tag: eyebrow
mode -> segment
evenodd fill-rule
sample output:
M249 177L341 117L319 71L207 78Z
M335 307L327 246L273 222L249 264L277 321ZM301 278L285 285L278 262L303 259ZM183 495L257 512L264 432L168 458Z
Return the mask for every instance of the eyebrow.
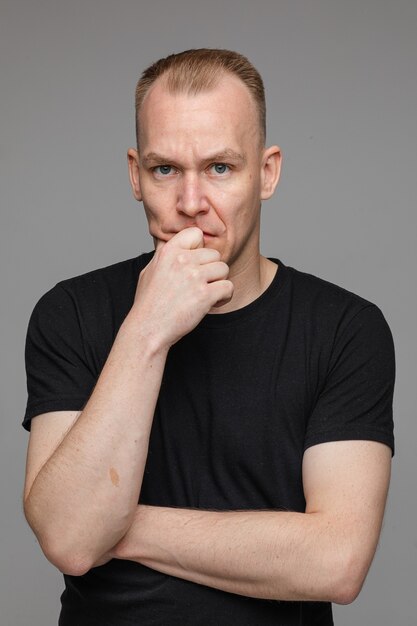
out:
M231 149L227 148L227 149L213 155L205 160L212 162L220 162L232 160L233 161L244 164L246 162L246 158L241 154Z
M246 158L241 154L229 148L225 149L203 159L203 163L207 163L231 161L242 164L246 163ZM141 159L144 166L148 166L155 163L172 164L175 160L154 152L150 152Z

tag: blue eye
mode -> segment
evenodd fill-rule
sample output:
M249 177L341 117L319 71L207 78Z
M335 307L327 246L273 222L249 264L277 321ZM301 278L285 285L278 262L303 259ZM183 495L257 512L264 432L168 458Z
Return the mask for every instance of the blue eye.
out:
M212 167L214 170L216 174L225 174L229 170L229 166L223 163L214 163Z
M172 166L166 165L162 165L154 168L154 171L158 174L165 176L169 175L170 174L172 170Z

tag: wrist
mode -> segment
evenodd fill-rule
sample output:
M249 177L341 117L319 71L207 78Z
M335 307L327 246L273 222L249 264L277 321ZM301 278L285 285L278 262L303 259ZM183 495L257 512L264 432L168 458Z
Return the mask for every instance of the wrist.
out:
M130 342L139 348L141 356L147 356L150 358L166 358L170 345L158 330L157 325L147 323L145 318L141 316L141 313L132 307L121 326L119 333L128 337Z

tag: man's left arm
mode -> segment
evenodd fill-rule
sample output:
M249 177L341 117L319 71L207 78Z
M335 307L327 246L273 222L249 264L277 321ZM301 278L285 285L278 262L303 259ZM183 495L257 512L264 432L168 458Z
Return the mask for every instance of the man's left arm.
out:
M187 580L241 595L268 599L328 601L344 604L352 602L360 591L372 561L380 534L390 477L391 449L384 444L372 441L338 441L315 445L305 451L303 463L303 480L306 503L306 513L286 511L212 511L158 507L139 505L131 529L102 562L110 557L135 561L158 571Z

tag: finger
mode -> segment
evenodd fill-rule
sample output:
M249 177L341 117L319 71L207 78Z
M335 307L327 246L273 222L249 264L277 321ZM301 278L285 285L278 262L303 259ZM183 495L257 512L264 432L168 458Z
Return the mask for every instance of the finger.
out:
M204 239L203 232L200 228L196 227L189 227L184 229L176 234L170 240L170 245L175 245L183 249L187 249L189 250L204 247Z
M216 281L220 281L226 279L229 273L229 268L227 264L221 261L217 261L202 265L200 269L201 274L204 279L209 283Z
M229 280L218 280L220 281L215 281L209 284L209 290L212 302L211 306L216 307L222 306L231 300L233 293L234 288L233 283Z
M191 250L188 252L190 261L196 264L201 265L218 261L220 261L221 257L220 253L216 250L211 248L206 248L204 247Z

